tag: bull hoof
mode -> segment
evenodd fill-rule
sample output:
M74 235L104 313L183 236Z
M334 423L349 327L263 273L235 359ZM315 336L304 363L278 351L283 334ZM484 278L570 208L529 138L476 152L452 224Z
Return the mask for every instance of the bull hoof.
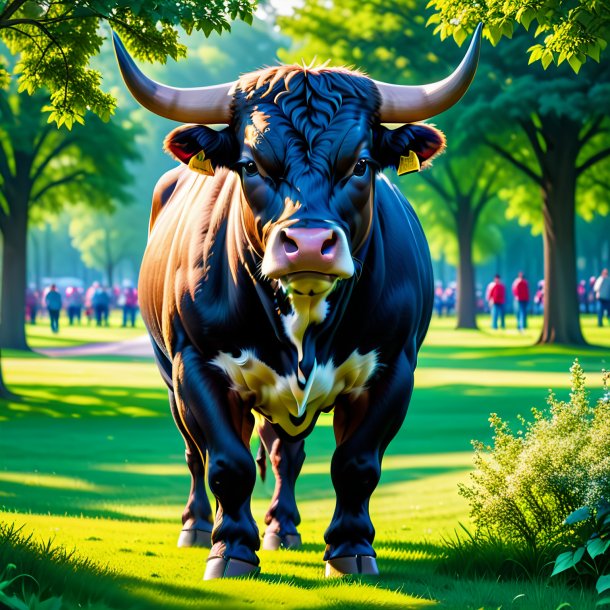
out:
M374 576L379 575L376 560L373 556L367 556L355 555L357 556L340 557L326 561L325 577L329 578L340 577L347 575L370 575Z
M181 548L194 547L198 547L211 548L211 527L209 531L198 529L188 529L182 530L179 536L177 546Z
M302 543L300 534L288 534L283 537L274 532L265 532L263 539L262 549L275 551L281 548L288 549L295 549L301 547Z
M204 580L210 580L220 578L226 578L256 576L260 573L260 568L253 564L233 558L225 559L221 557L214 557L207 560L206 568L204 576Z

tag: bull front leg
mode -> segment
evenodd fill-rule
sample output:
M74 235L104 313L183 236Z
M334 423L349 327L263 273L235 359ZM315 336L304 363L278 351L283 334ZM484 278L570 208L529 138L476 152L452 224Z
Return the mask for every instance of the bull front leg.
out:
M295 484L305 458L304 445L304 440L291 442L280 438L269 422L265 421L258 429L259 435L265 449L269 456L273 473L275 478L275 486L271 504L265 518L266 529L263 539L263 550L277 550L281 548L293 549L301 546L301 537L297 530L300 521L300 517L295 498Z
M369 513L369 503L371 495L379 482L382 458L388 444L398 431L405 417L413 387L413 368L405 355L401 354L393 364L388 366L370 390L351 403L345 401L336 405L334 423L337 446L331 462L331 475L336 494L336 506L332 520L325 534L326 550L324 557L327 577L341 576L347 574L378 574L375 552L372 545L375 533Z
M212 545L207 562L204 579L250 575L258 572L259 561L256 552L260 545L258 529L250 511L250 501L256 477L254 460L250 452L248 443L253 427L253 416L228 391L226 381L202 359L201 355L191 346L186 346L174 357L173 366L174 389L182 420L188 422L192 416L197 425L189 432L198 446L207 446L209 456L208 469L208 484L217 501L217 507L212 537Z
M192 417L187 422L183 422L174 394L171 363L153 340L152 343L155 359L162 377L168 388L168 396L171 413L175 423L185 443L185 459L191 475L191 487L188 499L182 515L182 528L178 541L178 547L211 547L212 513L205 487L205 458L207 449L203 441L202 433L195 435L203 444L197 446L188 429L195 429L196 423Z
M185 413L188 417L187 422L183 421L177 405L173 390L169 389L169 396L170 409L175 422L185 442L185 459L191 475L191 486L189 496L182 517L182 528L178 541L178 547L211 547L212 513L205 486L205 458L207 449L205 444L197 446L188 430L196 430L196 423L191 413ZM193 435L199 439L199 443L203 443L203 436L200 432Z

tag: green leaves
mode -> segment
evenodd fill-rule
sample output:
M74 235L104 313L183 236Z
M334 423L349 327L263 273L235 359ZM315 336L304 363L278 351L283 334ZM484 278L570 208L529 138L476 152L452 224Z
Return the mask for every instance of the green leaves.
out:
M574 563L573 559L574 555L572 551L568 551L563 553L558 556L555 562L554 567L552 574L553 576L566 570L574 567Z
M534 22L537 26L533 33L536 44L532 49L537 49L530 56L529 63L539 61L545 69L554 62L558 65L566 60L576 74L589 57L598 62L610 36L610 14L605 3L588 0L578 0L568 3L561 0L510 2L503 0L488 0L484 2L463 3L459 0L431 0L428 5L436 10L427 23L435 25L435 32L443 39L464 30L470 32L480 20L486 24L484 33L494 46L503 38L512 38L514 26L520 26L528 32Z
M605 592L610 590L610 575L604 575L599 578L596 584L596 590L600 595ZM607 601L604 603L608 603Z
M10 595L9 592L13 584L24 579L28 579L38 585L37 581L31 576L27 574L17 574L16 576L10 577L12 573L16 570L16 565L11 563L7 565L0 575L0 606L9 610L60 610L62 605L62 601L61 597L52 597L42 600L36 595L32 593L26 594L25 592L21 598L14 594Z
M556 559L552 576L573 569L579 575L592 575L597 576L596 589L600 596L610 590L610 574L598 574L608 569L610 556L610 505L603 497L598 503L594 519L592 519L592 511L587 507L583 507L571 513L564 523L570 525L581 523L585 521L594 520L594 531L583 544L574 550L561 553ZM610 604L610 595L598 599L597 606L606 606ZM601 407L605 403L601 401L597 404Z
M106 23L119 32L135 56L143 60L165 62L167 56L177 59L185 55L186 49L178 40L177 28L183 28L186 32L201 31L207 36L214 31L219 33L230 30L230 20L240 19L251 22L254 5L253 0L203 0L196 2L185 0L162 0L155 2L112 0L60 0L50 3L40 0L34 0L24 3L19 0L8 0L0 12L0 37L17 60L12 67L12 76L18 77L20 90L31 94L44 87L52 94L48 108L50 122L69 128L82 122L88 109L106 120L114 111L116 102L113 96L102 91L101 75L88 67L92 57L98 55L109 27L99 27ZM6 71L0 71L0 86L6 85Z

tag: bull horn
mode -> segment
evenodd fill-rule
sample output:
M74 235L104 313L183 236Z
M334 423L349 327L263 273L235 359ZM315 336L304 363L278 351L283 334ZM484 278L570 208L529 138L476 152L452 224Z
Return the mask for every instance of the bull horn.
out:
M156 114L175 121L185 123L218 124L231 122L231 102L235 83L227 83L213 86L192 88L176 88L157 83L143 74L125 48L118 35L113 31L113 42L119 66L124 80L128 88L136 100L144 107Z
M434 83L418 86L408 86L391 84L374 81L379 91L381 97L380 114L380 123L406 123L423 120L436 115L448 109L460 100L467 90L476 72L480 52L482 24L478 24L468 50L462 61L453 73L443 80Z

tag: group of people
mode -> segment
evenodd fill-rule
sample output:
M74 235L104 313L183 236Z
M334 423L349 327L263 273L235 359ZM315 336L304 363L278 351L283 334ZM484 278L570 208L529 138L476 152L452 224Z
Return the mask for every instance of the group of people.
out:
M607 269L603 269L599 276L591 278L589 283L590 291L586 290L586 280L581 281L576 289L580 304L595 302L598 319L598 326L602 328L604 315L610 321L610 278ZM506 287L501 280L500 274L496 274L493 281L488 285L486 292L486 299L490 307L492 329L505 328ZM511 288L516 308L517 328L521 333L527 326L527 317L529 309L530 297L529 285L523 273L519 272L518 276L513 282ZM537 311L542 312L544 300L544 281L539 281L534 298L534 304ZM588 304L585 311L589 311Z
M499 274L495 274L493 281L488 286L486 290L486 299L490 306L491 318L492 329L505 328L505 308L507 300L506 293L506 288ZM530 300L530 293L528 281L526 279L523 272L519 272L512 284L511 288L515 303L516 309L517 329L522 333L527 327L527 317Z
M112 289L103 286L98 282L94 282L86 291L77 286L68 286L64 291L60 291L56 284L52 284L41 293L32 287L26 290L26 319L32 324L36 324L37 318L40 311L45 309L48 313L51 329L56 334L59 330L59 320L61 311L64 307L69 325L80 324L83 312L87 319L88 325L95 321L97 326L108 326L110 310L114 307L120 307L123 312L123 326L135 326L138 307L138 295L137 290L131 283L125 282L122 288L117 286Z

